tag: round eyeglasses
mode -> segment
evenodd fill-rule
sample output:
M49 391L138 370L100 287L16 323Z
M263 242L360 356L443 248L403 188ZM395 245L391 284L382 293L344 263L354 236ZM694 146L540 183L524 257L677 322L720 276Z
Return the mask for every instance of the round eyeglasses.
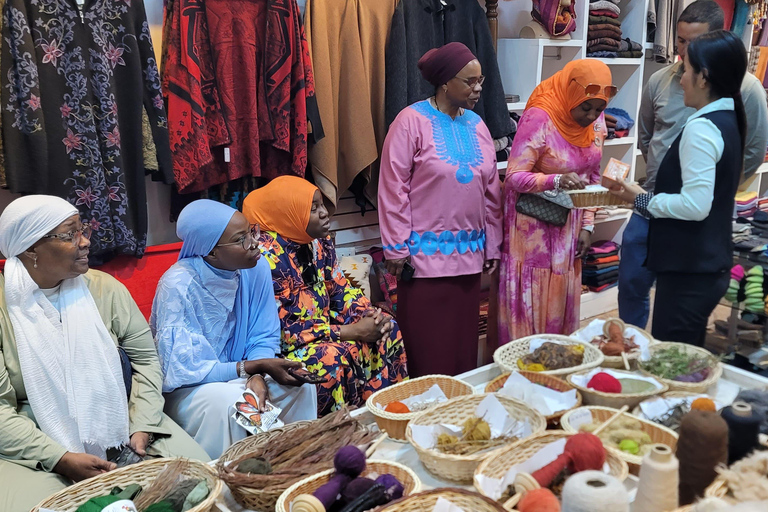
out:
M216 245L216 247L221 247L239 245L246 251L253 249L257 246L257 242L260 236L260 228L258 224L253 224L249 226L249 231L244 234L235 241Z
M79 245L82 236L83 237L90 240L93 230L90 224L85 224L81 228L64 233L43 235L42 238L53 239L57 239L66 242L70 242L75 248Z

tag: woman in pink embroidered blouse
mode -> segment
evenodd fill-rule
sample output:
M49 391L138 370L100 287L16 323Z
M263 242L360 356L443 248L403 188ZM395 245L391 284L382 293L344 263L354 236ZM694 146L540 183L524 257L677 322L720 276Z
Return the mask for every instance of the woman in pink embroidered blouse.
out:
M409 356L409 372L413 377L437 373L454 375L477 367L478 333L481 271L494 272L500 254L501 232L501 194L493 142L488 129L478 115L471 111L479 98L483 80L480 64L462 43L450 43L427 53L418 63L425 78L436 87L436 96L403 109L391 126L383 147L379 185L379 217L382 240L389 270L399 278L397 316ZM408 281L400 279L403 265L407 262L414 267L414 277Z
M504 187L505 202L504 225L499 293L499 343L503 344L522 337L542 333L570 334L578 328L580 304L581 258L589 247L595 212L572 209L566 224L560 227L518 212L515 207L522 194L564 189L583 189L585 185L599 183L603 140L607 133L603 113L608 101L616 92L608 66L598 60L586 59L569 62L564 68L536 88L530 98L519 124L511 150Z

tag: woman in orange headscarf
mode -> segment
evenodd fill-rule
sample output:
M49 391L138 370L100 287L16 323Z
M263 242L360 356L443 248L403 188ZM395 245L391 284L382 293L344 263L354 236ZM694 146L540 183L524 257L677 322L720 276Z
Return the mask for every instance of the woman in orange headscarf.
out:
M407 378L406 356L399 328L395 320L372 307L371 303L360 290L351 286L338 266L334 244L329 235L330 217L317 187L299 177L286 176L275 179L267 185L250 193L243 202L243 213L250 223L258 224L261 229L259 245L263 255L270 264L283 335L281 351L285 357L305 363L308 370L326 378L326 382L318 384L318 415L326 414L346 404L360 406L373 392Z
M586 185L599 183L603 140L607 133L603 112L608 102L617 92L607 65L596 59L571 61L560 71L540 84L531 95L519 124L510 155L505 182L505 209L499 293L499 344L526 336L541 333L570 334L578 327L581 285L581 259L589 247L595 212L571 209L563 226L542 220L543 216L526 207L532 198L523 195L553 191L583 189Z

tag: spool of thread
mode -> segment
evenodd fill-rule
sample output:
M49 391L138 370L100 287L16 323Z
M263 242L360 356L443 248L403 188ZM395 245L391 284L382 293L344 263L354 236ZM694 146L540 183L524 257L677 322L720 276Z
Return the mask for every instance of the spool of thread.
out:
M717 476L715 469L717 465L726 463L728 458L728 426L726 422L719 414L707 411L693 410L683 417L678 433L679 437L676 454L679 461L679 506L689 505L697 498L702 497L705 490Z
M528 491L520 500L516 508L520 512L561 512L561 508L560 503L556 496L549 489L543 488Z
M601 471L584 471L571 476L566 480L562 493L562 512L629 512L630 501L628 493L623 484L617 479Z
M566 442L564 452L551 463L536 471L531 475L541 487L549 487L554 479L564 470L568 469L573 473L589 470L601 470L605 462L605 450L601 440L596 436L590 433L578 433L568 438Z
M730 465L751 454L754 450L760 446L759 440L760 426L763 418L750 407L752 406L742 401L736 401L732 406L724 408L721 413L723 418L727 424L729 429L728 444L728 464Z
M291 504L291 512L327 512L322 502L312 495L308 494L303 494L296 497Z
M678 507L679 495L678 496L679 463L669 447L661 443L652 447L651 451L644 457L640 470L638 490L633 506L633 512L664 512L673 510Z

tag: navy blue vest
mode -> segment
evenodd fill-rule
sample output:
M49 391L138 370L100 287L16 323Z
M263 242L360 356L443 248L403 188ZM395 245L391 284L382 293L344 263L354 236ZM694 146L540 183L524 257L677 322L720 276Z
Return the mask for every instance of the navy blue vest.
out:
M743 151L735 112L720 110L700 116L713 122L724 138L724 152L716 167L714 194L711 211L703 221L687 221L667 218L651 219L649 230L647 267L655 272L702 273L715 273L730 269L733 263L732 222L735 198L743 166ZM682 188L679 147L682 136L682 132L667 152L659 168L654 193L679 194Z

